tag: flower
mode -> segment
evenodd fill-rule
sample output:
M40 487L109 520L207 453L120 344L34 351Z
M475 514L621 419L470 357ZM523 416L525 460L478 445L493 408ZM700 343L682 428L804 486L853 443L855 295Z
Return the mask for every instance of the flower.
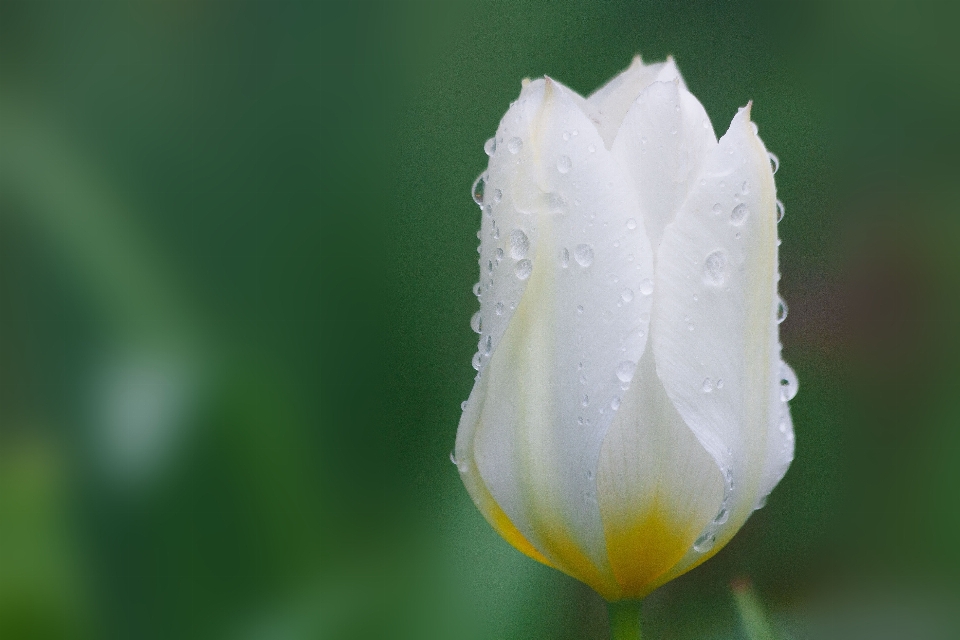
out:
M454 458L470 496L490 524L517 549L588 584L608 600L636 599L703 562L729 541L780 480L793 457L793 430L787 402L796 393L796 377L780 356L778 325L786 310L778 295L778 218L783 206L776 199L771 158L750 121L750 105L740 109L719 142L702 105L687 89L673 61L645 66L637 57L629 68L586 99L551 78L526 81L486 147L490 164L473 189L481 208L479 310L470 323L480 335L476 382L459 422Z

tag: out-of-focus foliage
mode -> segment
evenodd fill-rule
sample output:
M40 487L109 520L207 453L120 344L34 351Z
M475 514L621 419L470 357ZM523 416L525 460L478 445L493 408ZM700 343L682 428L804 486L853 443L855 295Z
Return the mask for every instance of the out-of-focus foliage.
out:
M525 76L549 74L582 92L599 85L640 53L650 61L673 54L716 125L751 98L764 142L779 155L778 195L784 202L781 290L791 309L781 337L802 384L794 406L797 459L769 502L714 560L649 597L643 614L649 638L745 638L728 584L748 575L774 633L825 638L944 638L958 635L960 442L960 210L955 192L960 147L957 12L950 3L863 2L547 2L371 3L150 0L82 3L4 0L0 5L0 638L604 638L604 604L582 586L532 562L502 543L477 514L448 459L462 402L471 387L477 211L467 191L486 161L481 148Z

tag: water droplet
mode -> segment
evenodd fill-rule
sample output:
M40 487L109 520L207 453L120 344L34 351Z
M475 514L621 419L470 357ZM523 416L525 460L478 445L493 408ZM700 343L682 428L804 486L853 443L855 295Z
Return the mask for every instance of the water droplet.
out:
M722 207L720 203L715 203L712 208L713 213L718 215L722 212Z
M583 305L579 305L578 304L577 309L578 314L582 314L584 312L584 308Z
M581 405L586 408L589 404L589 399L588 395L584 395L581 400Z
M596 149L595 145L592 144L588 146L588 152L591 153L595 153Z
M621 298L624 303L632 301L634 295L632 290L626 287L621 293Z
M569 141L570 137L570 133L568 132L564 132L562 135L563 140L565 141Z
M527 259L519 260L515 265L515 274L518 279L525 280L529 278L532 272L533 266L531 260Z
M626 222L626 226L628 230L633 230L637 228L637 222L635 218L629 218Z
M792 400L796 395L798 391L798 380L796 375L792 368L784 362L781 362L780 369L780 383L781 399L786 402Z
M455 454L455 451L452 450L450 453L450 461L455 465L459 467Z
M473 355L471 364L475 370L479 371L481 367L481 354L478 352Z
M514 229L510 235L510 255L515 259L519 260L526 257L530 247L529 239L525 233L519 229Z
M778 298L777 310L776 319L778 324L780 324L787 318L788 309L787 305L782 298Z
M704 393L711 393L714 389L714 383L710 378L706 378L703 382L702 389Z
M722 379L718 379L716 383L716 389L722 389L724 385L724 383Z
M484 200L484 191L487 174L483 171L474 182L471 189L472 197L475 203L482 208Z
M574 257L578 264L583 267L588 267L592 264L594 257L594 251L590 244L580 244L575 248Z
M567 268L569 265L570 256L569 255L569 250L566 248L562 248L560 254L560 263L562 268Z
M780 163L779 159L773 152L768 152L768 157L770 161L772 166L772 170L774 174L778 171Z
M694 550L699 553L706 553L712 549L716 541L716 536L714 532L708 531L701 535L694 543Z
M732 225L740 226L744 223L749 211L747 204L742 203L734 207L730 216L730 221Z
M622 382L630 382L635 374L636 364L635 362L625 360L619 363L616 370L616 377Z
M481 327L481 312L477 311L470 319L470 325L472 329L475 333L480 334L482 330Z
M480 283L478 282L473 285L473 286L472 290L475 296L479 298L481 294L480 287Z
M504 253L503 249L498 247L495 252L495 258L498 264L504 257Z
M494 189L493 196L493 203L496 204L500 203L502 199L503 194L501 189Z
M724 250L717 250L712 252L705 258L704 265L704 274L703 278L705 283L714 286L721 286L724 282L726 278L725 272L727 259Z
M652 294L654 289L654 285L651 279L647 278L640 282L639 289L642 295L648 296Z
M713 521L715 525L721 525L727 522L729 517L729 513L728 509L724 506L722 506Z
M523 144L522 140L518 137L512 137L508 142L507 146L508 150L512 154L517 154L522 148Z
M611 407L615 412L619 409L621 404L621 400L619 396L615 396L611 402Z
M751 127L753 130L754 134L758 134L758 127L756 123L751 121L750 123Z
M493 262L492 260L488 260L487 269L489 273L492 273L494 268Z
M484 150L487 156L493 156L496 150L496 140L494 136L486 141L484 145Z
M560 155L557 161L557 169L560 173L565 174L571 170L572 166L572 162L570 158L565 155Z
M492 335L487 335L487 336L483 343L484 347L484 355L489 356L492 350Z
M502 302L497 302L495 306L495 314L498 316L502 316L504 311L504 306Z
M551 192L547 194L547 202L548 210L552 213L562 213L564 210L567 204L564 198L559 194L555 192Z
M778 199L776 202L777 216L777 224L784 218L785 212L785 208L783 202Z

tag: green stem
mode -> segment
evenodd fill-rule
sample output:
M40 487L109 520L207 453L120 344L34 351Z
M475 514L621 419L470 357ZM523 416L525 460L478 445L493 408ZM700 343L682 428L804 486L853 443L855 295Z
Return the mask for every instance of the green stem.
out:
M640 612L641 600L625 600L621 601L608 603L608 608L611 631L611 640L641 640L640 619Z

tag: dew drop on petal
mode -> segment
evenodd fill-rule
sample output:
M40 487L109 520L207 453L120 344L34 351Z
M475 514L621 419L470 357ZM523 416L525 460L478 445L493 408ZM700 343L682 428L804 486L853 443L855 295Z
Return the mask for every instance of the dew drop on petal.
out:
M740 226L744 223L749 212L747 205L742 203L734 207L730 216L730 223L736 226Z
M711 393L714 389L714 384L710 377L704 379L702 386L703 393Z
M637 225L636 219L634 218L629 218L626 223L626 225L627 229L632 230L636 229Z
M586 407L589 405L589 399L588 395L584 395L581 399L581 406Z
M489 356L492 350L492 335L487 335L487 336L483 343L483 354Z
M714 525L721 525L726 523L729 517L729 511L725 506L721 506L720 510L715 517L713 521Z
M560 173L565 174L571 170L572 166L572 162L570 158L565 155L560 155L557 161L557 169Z
M654 285L651 279L646 278L640 282L639 290L641 294L647 296L652 294L654 289Z
M592 264L594 257L594 252L592 246L588 244L580 244L575 248L574 255L575 259L580 266L584 267L588 267Z
M480 283L478 282L473 285L473 286L472 290L475 296L479 298L481 294L480 287Z
M725 272L727 260L724 250L717 250L710 253L706 258L704 262L704 269L703 278L705 283L714 286L720 286L725 282L726 276Z
M477 205L482 207L484 202L484 193L485 183L487 176L486 172L482 172L474 182L471 189L472 197L474 201Z
M596 147L592 144L588 146L588 152L591 153L595 153L596 149Z
M518 279L525 280L529 278L532 272L533 265L530 259L524 259L519 261L515 265L515 274Z
M785 212L785 208L783 202L778 199L776 202L777 216L776 220L778 224L784 218Z
M796 375L792 368L784 362L781 362L780 371L780 383L781 399L786 402L791 400L796 396L798 389L798 380Z
M708 531L701 535L695 542L693 547L696 552L701 553L706 553L712 549L716 541L716 536L714 532Z
M500 203L502 199L502 190L500 189L494 189L493 196L493 203L496 204Z
M582 314L584 312L584 308L583 305L579 305L578 304L577 309L578 314Z
M481 354L478 352L473 355L471 364L475 370L479 371L481 367Z
M503 249L498 247L495 252L495 258L498 264L504 257L504 253Z
M495 137L492 137L486 141L484 145L484 150L487 156L493 156L496 150L496 141Z
M788 308L786 303L782 298L778 298L776 319L778 324L780 324L786 319L788 312Z
M569 265L570 257L568 248L563 248L560 252L560 264L562 268L567 268Z
M502 316L504 311L504 306L502 302L497 302L495 306L495 314L498 316Z
M720 203L715 203L712 208L713 213L718 215L722 212L722 207Z
M615 412L619 409L621 404L621 400L619 396L615 396L611 402L611 407Z
M479 310L470 318L470 326L474 332L480 334L482 330L481 327L481 314Z
M621 293L621 298L624 303L632 301L634 295L632 290L626 287Z
M507 146L508 150L511 154L515 154L519 153L522 148L523 144L522 140L518 137L513 137L508 141Z
M514 229L510 235L510 256L518 260L525 258L527 256L530 246L529 240L526 234L521 229Z
M779 158L773 152L768 152L768 157L771 163L772 167L772 171L774 174L778 171L780 164Z
M636 362L624 360L620 362L617 367L616 372L617 378L622 382L630 382L634 375L636 367Z

